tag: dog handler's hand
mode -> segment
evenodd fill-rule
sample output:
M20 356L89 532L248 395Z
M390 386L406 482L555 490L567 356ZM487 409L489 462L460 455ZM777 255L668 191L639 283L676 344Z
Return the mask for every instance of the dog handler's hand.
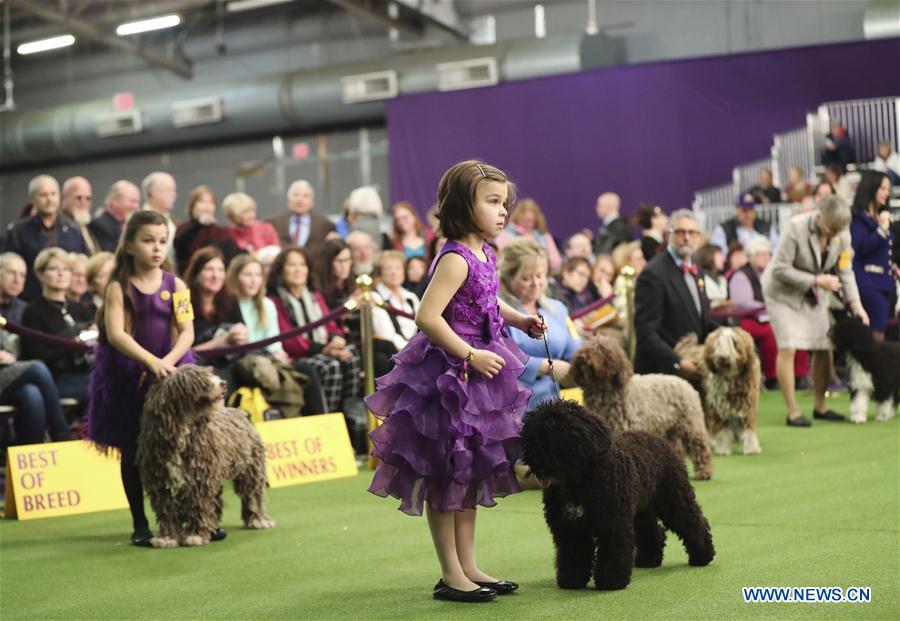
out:
M145 365L154 376L159 379L167 377L175 373L175 366L164 360L151 355L145 361Z
M540 316L536 315L525 315L521 329L532 338L539 339L537 338L542 338L543 334L547 331L547 326Z
M852 310L853 314L860 318L864 325L870 325L870 321L867 313L860 302L856 301L852 306Z
M474 369L486 377L491 378L498 374L505 364L505 360L500 356L488 350L482 349L474 349L474 354L469 364Z

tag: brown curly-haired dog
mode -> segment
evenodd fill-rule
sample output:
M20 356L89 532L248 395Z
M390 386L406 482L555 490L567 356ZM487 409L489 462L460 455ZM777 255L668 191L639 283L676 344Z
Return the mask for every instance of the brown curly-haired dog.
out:
M256 430L241 410L222 407L226 386L207 366L183 365L169 378L155 383L149 388L143 411L138 446L137 463L159 525L159 533L152 541L153 547L173 547L179 545L202 545L208 543L211 535L218 527L222 511L222 488L225 479L233 479L235 492L241 499L241 516L246 527L254 529L271 528L276 524L265 512L266 467L265 446Z
M635 375L632 364L622 348L612 339L601 335L587 340L573 357L570 373L576 384L583 389L585 408L592 414L602 419L615 431L644 431L667 439L678 450L683 447L694 467L694 478L700 480L712 479L713 467L700 398L692 386L681 378L661 374Z
M743 329L736 327L722 327L709 334L704 345L699 345L694 334L687 335L676 344L675 352L695 363L699 372L699 388L704 407L706 425L711 437L714 452L719 455L731 455L734 440L741 441L743 455L760 454L761 448L757 434L757 406L761 377L760 363L752 336Z

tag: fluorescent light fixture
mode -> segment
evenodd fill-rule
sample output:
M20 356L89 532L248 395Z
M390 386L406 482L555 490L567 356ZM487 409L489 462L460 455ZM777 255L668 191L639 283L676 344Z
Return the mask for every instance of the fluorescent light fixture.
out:
M73 45L75 42L75 37L70 34L66 34L50 38L23 43L17 47L17 53L21 55L26 55L56 49Z
M238 12L256 9L267 6L281 4L293 1L291 0L234 0L226 4L226 10L229 12Z
M120 36L124 36L173 27L181 24L181 19L178 15L172 14L164 16L143 20L121 24L116 29L116 34Z

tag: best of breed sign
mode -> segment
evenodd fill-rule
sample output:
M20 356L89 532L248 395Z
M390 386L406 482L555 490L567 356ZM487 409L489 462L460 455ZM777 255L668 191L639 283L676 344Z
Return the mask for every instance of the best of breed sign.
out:
M116 509L128 507L122 484L118 459L115 455L103 456L90 444L81 440L55 443L9 447L4 517L26 520Z
M337 413L257 423L256 427L266 446L268 483L273 488L357 475L357 467L353 450L350 443L343 414Z

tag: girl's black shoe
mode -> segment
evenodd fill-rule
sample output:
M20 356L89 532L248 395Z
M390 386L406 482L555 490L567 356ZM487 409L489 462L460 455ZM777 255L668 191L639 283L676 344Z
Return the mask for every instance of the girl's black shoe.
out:
M499 595L509 594L517 590L520 586L516 583L511 581L502 580L497 582L484 582L474 581L481 587L488 588L494 590Z
M497 591L490 588L481 587L471 591L463 591L455 589L445 584L441 578L435 586L433 593L434 599L467 603L474 603L490 601L497 596Z

